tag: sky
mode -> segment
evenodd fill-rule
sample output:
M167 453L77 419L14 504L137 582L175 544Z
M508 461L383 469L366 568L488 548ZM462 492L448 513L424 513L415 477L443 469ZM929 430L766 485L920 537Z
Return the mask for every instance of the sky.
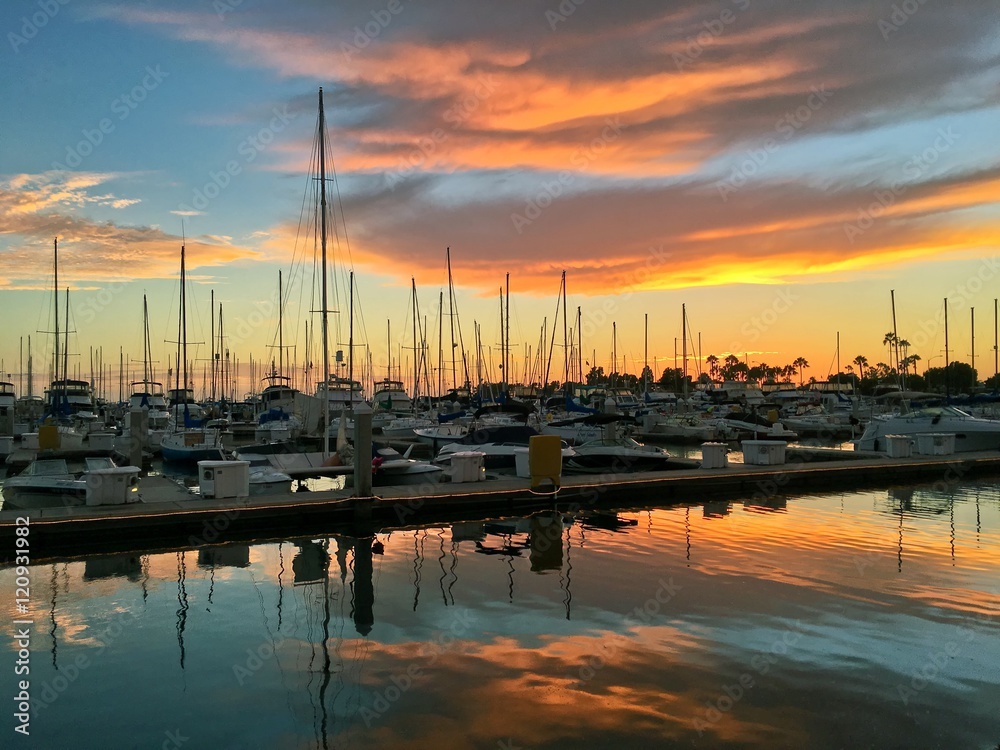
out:
M0 8L0 258L1 370L18 385L29 335L40 381L53 346L53 238L59 237L59 286L70 290L70 368L88 376L91 349L134 372L143 358L143 294L148 299L151 358L161 380L177 346L180 246L186 246L190 359L203 369L221 303L226 348L242 363L277 359L278 271L282 272L283 341L299 372L306 359L306 320L318 325L311 193L318 90L323 87L336 218L331 244L332 350L348 346L348 271L354 271L356 352L382 378L390 365L412 369L412 282L435 369L440 322L447 351L453 319L473 359L476 326L492 379L499 379L500 292L509 277L512 374L520 376L539 351L544 320L550 381L564 375L560 274L566 273L568 328L580 328L584 362L639 372L647 358L657 375L683 351L682 304L686 310L692 351L771 365L807 358L806 377L826 378L847 364L858 355L888 363L884 335L894 327L926 367L944 364L944 310L949 310L949 358L975 362L982 378L994 374L995 299L1000 295L1000 64L1000 16L992 2L771 2L747 0L612 3L587 0L498 3L407 0L344 3L225 0L165 3L14 0ZM447 289L446 248L450 248L458 313L438 316L440 293Z

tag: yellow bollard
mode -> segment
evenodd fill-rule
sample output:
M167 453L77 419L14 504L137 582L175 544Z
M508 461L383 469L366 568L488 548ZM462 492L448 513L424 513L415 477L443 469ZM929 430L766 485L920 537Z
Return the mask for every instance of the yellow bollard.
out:
M562 441L558 435L536 435L529 438L529 468L531 476L531 488L536 489L546 480L552 483L552 490L558 490L561 485L562 459Z

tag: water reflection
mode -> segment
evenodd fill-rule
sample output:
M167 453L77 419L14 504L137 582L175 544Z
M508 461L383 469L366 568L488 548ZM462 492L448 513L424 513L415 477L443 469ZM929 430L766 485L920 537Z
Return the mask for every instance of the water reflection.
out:
M32 615L39 628L32 647L52 655L32 662L33 683L41 690L84 655L91 666L38 716L39 747L107 745L86 719L116 704L116 734L126 746L160 746L163 729L148 717L171 716L194 747L468 746L575 747L581 746L988 747L999 741L994 709L1000 699L996 568L1000 558L1000 490L988 483L851 493L710 501L638 512L551 513L353 536L334 535L253 545L221 545L167 554L98 556L33 568L33 586L47 594ZM912 675L930 674L937 670L915 690Z

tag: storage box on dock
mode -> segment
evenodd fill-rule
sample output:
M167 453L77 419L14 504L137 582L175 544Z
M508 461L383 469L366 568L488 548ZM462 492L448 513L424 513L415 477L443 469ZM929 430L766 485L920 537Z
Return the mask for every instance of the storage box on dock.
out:
M702 455L701 468L708 469L725 468L728 464L728 447L725 443L713 442L706 442L701 445L702 451Z
M911 457L913 447L911 437L904 435L886 435L885 438L887 456L891 458L907 458Z
M955 451L955 433L921 433L916 435L917 447L918 454L922 455L945 456L952 455Z
M249 461L234 461L204 460L198 462L198 469L199 483L202 496L206 498L227 499L249 497Z
M526 447L524 448L514 448L516 476L520 478L531 478L530 459L530 449Z
M36 431L22 434L21 443L21 447L27 450L39 450L39 435Z
M451 470L450 475L452 483L464 483L481 481L485 479L485 469L484 465L485 453L478 451L461 451L453 454L451 458Z
M776 440L743 440L742 445L745 465L781 465L785 463L785 452L787 445L784 441Z
M86 474L86 505L90 506L103 505L119 505L138 501L139 467L129 466L92 470Z

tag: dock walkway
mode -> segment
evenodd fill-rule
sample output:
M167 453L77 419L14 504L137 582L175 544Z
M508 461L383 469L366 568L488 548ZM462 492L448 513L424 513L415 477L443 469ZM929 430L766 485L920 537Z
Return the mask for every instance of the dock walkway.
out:
M338 532L353 529L362 534L426 523L526 514L543 509L575 510L650 506L724 499L766 499L791 492L803 493L927 482L951 482L975 476L1000 475L1000 453L990 452L889 459L881 454L864 455L841 450L841 461L824 449L789 449L787 464L770 466L734 464L719 469L685 468L672 471L564 476L558 492L531 489L529 479L507 477L472 483L434 483L376 488L373 498L356 498L350 489L261 495L225 500L205 498L160 475L144 478L140 486L142 502L115 506L79 506L26 510L0 510L0 560L9 564L14 556L16 519L28 517L32 561L47 557L143 549L165 549Z

